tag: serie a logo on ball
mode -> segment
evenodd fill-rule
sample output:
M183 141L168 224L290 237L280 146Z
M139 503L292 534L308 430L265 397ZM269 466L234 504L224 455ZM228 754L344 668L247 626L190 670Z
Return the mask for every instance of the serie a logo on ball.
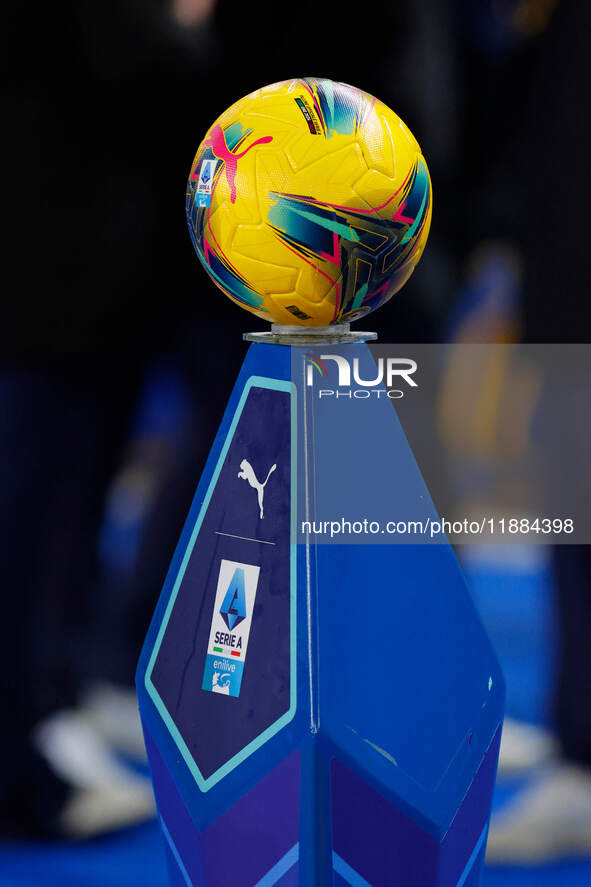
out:
M413 272L426 244L431 220L432 198L429 172L417 142L400 118L381 102L359 89L324 79L292 79L260 89L235 103L213 123L197 152L188 181L186 207L190 233L199 259L218 287L235 302L269 322L287 325L322 326L358 319L379 307L400 289Z

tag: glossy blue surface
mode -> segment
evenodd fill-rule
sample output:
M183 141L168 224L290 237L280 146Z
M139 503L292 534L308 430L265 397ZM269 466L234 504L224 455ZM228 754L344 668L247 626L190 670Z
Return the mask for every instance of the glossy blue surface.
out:
M250 348L201 481L151 626L138 669L138 691L143 724L161 764L153 768L157 798L173 848L177 826L190 821L207 869L210 841L220 817L232 816L232 844L237 861L251 852L250 821L261 784L275 785L283 762L297 749L300 777L298 880L307 887L329 884L334 866L335 815L333 763L338 761L367 786L365 819L384 803L415 829L416 857L431 848L432 864L419 879L411 854L400 860L397 877L418 887L453 887L468 864L470 881L476 877L483 858L476 841L488 822L493 776L473 781L490 747L486 769L494 775L498 747L491 745L502 718L504 683L491 647L479 621L451 548L444 544L346 544L300 538L292 524L293 582L296 653L290 665L289 687L297 692L290 717L245 746L243 756L224 752L219 741L231 733L239 738L274 685L262 679L248 708L227 697L215 696L201 687L204 627L212 608L212 579L219 571L218 532L229 514L236 537L259 538L265 526L246 484L235 480L238 449L255 462L264 449L264 463L286 460L284 447L273 451L274 441L284 437L284 418L275 426L271 407L261 438L261 416L240 425L237 416L255 390L253 379L275 380L277 389L293 385L292 431L297 427L297 459L292 474L292 497L297 487L299 502L292 521L349 508L351 517L413 517L435 517L433 506L390 400L377 398L361 404L352 399L324 403L299 371L301 354L283 346L255 345ZM270 583L262 555L252 555L249 563L261 568L261 595L252 616L251 642L255 645L270 631L263 618L268 595L290 596L285 580ZM195 772L177 739L181 729L191 732L222 776L208 784ZM152 668L175 623L175 639L157 677L170 702L164 714L151 689ZM196 546L203 579L192 578L185 594L181 621L174 619L180 578ZM244 664L244 687L258 674L281 673L281 654L270 647L264 668L256 656ZM453 865L444 840L455 833L457 811L469 802L475 829L463 829L453 841ZM376 829L362 839L372 859L389 846L390 833ZM344 780L339 802L354 811L361 802L356 781ZM277 850L264 850L266 871L273 871L286 850L277 836ZM244 866L232 864L232 883L239 887L253 887ZM372 358L366 345L351 348L370 375ZM173 867L176 877L188 864L181 852ZM270 793L267 812L271 829L276 795ZM178 794L187 813L168 802L171 793ZM208 715L197 711L206 692ZM238 804L245 810L242 821L233 815ZM218 884L211 868L204 883ZM265 520L273 520L271 495ZM338 854L347 863L348 846Z

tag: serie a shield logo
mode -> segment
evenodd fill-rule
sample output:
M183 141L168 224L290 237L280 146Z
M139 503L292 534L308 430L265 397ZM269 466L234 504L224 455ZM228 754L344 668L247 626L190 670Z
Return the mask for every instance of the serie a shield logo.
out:
M237 567L234 572L227 591L220 608L220 613L230 631L237 627L246 617L245 577L243 568Z

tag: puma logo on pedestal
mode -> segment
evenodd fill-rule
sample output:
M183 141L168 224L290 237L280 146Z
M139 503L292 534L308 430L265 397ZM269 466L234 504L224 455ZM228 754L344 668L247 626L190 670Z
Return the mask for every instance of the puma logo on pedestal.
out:
M237 474L239 478L247 480L250 486L257 490L257 495L261 520L264 516L263 503L264 493L264 489L268 481L270 476L276 468L276 464L273 464L268 473L264 483L259 482L250 463L244 458L240 464L241 471Z

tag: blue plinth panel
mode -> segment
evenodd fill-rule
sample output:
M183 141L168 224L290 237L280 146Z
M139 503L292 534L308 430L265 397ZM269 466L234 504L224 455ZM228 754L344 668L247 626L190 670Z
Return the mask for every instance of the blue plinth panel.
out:
M299 523L336 507L360 518L369 507L377 514L436 514L392 404L387 398L373 398L365 413L346 399L319 400L298 369L299 352L283 345L251 345L204 471L145 642L137 672L138 697L172 884L199 887L324 887L328 885L430 887L477 887L482 867L500 737L505 686L497 662L471 601L449 544L319 544L298 534ZM363 362L373 361L367 346L350 346Z

